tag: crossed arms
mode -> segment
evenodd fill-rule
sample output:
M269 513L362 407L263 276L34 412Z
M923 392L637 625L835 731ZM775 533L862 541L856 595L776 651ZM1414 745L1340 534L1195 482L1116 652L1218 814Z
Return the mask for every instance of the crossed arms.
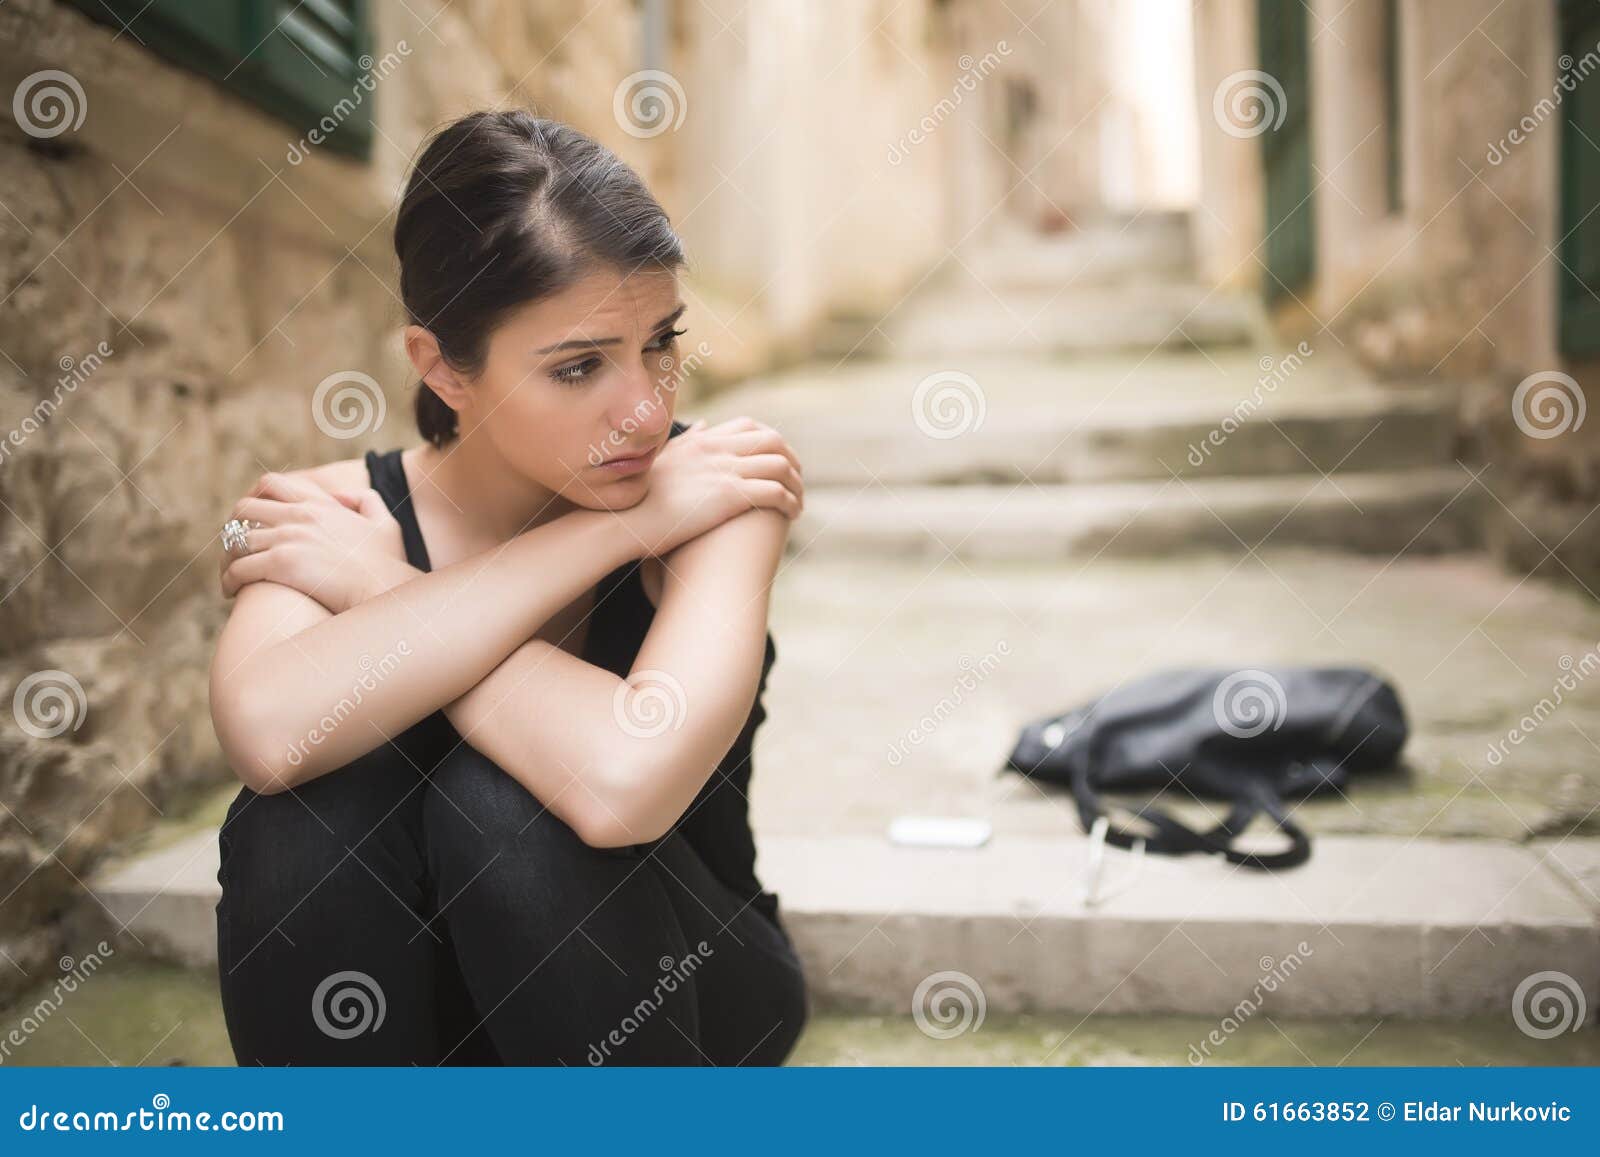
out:
M620 846L656 839L675 823L736 739L754 703L765 652L770 585L782 556L790 519L772 508L755 508L734 516L663 554L664 581L656 613L627 681L533 636L555 614L606 574L639 555L638 541L613 511L578 510L545 523L483 554L425 573L391 559L369 597L336 614L297 589L269 580L240 587L211 668L211 716L225 755L246 786L272 794L333 771L442 708L461 736L506 771L592 846ZM641 675L672 686L682 725L662 730L623 726L635 679Z

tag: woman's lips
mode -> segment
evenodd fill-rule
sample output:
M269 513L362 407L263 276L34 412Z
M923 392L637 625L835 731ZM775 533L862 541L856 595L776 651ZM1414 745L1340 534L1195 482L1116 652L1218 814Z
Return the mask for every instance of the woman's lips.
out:
M600 464L597 468L618 476L625 476L641 472L649 467L661 447L657 446L645 454L636 457L612 459Z

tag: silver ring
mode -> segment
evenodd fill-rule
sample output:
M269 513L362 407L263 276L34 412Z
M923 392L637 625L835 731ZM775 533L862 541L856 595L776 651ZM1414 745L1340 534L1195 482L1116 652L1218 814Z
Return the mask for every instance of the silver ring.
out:
M246 522L238 519L229 519L223 526L221 537L224 553L234 553L237 547L237 554L244 555L250 553L248 537L249 530L261 527L261 523L257 521Z

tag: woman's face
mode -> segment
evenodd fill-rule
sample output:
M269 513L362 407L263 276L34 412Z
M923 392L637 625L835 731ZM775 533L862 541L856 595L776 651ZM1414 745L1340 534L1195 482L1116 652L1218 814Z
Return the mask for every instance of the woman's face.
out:
M582 507L619 510L636 504L648 490L650 468L627 470L600 465L602 461L655 451L666 442L671 426L678 382L677 322L684 310L674 272L649 271L627 274L602 271L590 274L559 295L526 305L507 317L491 336L485 367L472 386L469 407L458 414L462 437L489 438L500 455L523 475Z

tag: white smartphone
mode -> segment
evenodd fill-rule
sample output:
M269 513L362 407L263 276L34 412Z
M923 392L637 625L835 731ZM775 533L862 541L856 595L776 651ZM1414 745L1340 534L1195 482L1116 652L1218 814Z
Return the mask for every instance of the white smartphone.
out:
M911 846L950 847L978 847L987 842L993 829L989 821L980 818L962 817L918 816L909 815L895 818L889 826L889 838L894 843Z

